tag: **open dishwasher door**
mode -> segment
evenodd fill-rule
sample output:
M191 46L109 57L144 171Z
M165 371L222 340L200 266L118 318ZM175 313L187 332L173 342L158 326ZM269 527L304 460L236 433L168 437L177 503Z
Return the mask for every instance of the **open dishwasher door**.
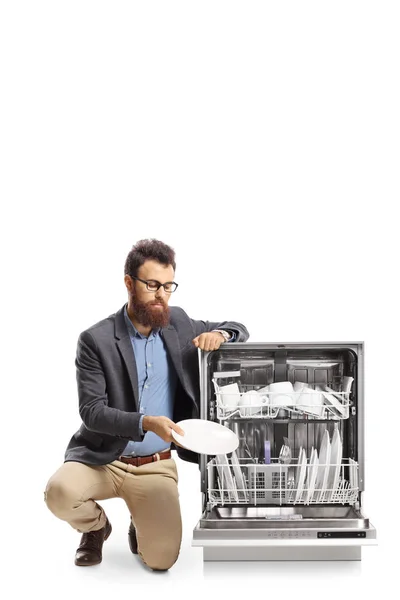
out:
M199 352L201 401L201 418L214 420L232 429L239 437L239 448L229 455L201 456L201 482L203 513L193 533L192 545L203 547L203 560L361 560L361 546L376 545L376 530L362 513L362 496L364 492L364 439L363 342L349 343L245 343L225 344L216 352Z

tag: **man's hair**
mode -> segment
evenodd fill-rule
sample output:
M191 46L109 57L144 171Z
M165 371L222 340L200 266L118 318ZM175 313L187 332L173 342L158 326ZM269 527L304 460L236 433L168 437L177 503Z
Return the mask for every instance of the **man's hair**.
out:
M145 239L139 241L133 246L128 255L125 262L124 273L125 275L136 276L139 268L147 260L155 260L164 265L171 265L175 271L176 267L175 258L175 251L168 245L156 239Z

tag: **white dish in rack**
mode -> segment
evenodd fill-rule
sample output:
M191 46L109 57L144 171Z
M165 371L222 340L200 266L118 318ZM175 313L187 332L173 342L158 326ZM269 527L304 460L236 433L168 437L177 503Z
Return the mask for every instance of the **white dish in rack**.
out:
M307 467L307 459L305 450L302 447L300 450L297 469L298 469L298 475L296 483L296 488L295 502L301 501L302 497Z
M335 494L339 485L339 481L342 457L342 443L340 437L339 429L336 427L332 438L330 458L330 465L327 484L327 489L329 490L327 494L327 499L332 501Z
M338 399L338 397L334 395L333 391L326 385L324 390L320 388L321 393L325 400L328 408L332 408L336 410L341 416L345 416L346 412L346 407L342 405L342 401Z
M248 501L248 493L245 479L243 475L237 455L235 451L232 452L231 460L233 471L235 478L238 497Z
M344 393L349 394L351 390L352 384L352 383L354 380L354 378L353 377L345 376L343 377L342 388Z
M319 457L319 464L317 472L316 486L316 500L320 502L324 499L330 465L330 442L329 433L326 429L320 446Z
M224 408L230 411L232 411L237 408L240 397L240 391L237 383L233 383L219 387L217 391L221 403Z
M306 486L306 492L305 503L309 504L313 497L315 486L316 480L319 461L318 454L316 449L312 448L310 460L310 465L308 471L308 476Z
M310 387L305 383L302 388L298 388L301 393L299 396L298 403L299 407L303 412L312 416L320 417L324 416L325 409L323 405L322 397L320 391L317 386L315 389Z
M221 493L228 492L229 497L230 501L238 502L238 496L235 484L232 475L227 456L223 454L221 455L216 455L215 459L220 481Z
M282 382L277 382L269 384L269 401L271 406L280 407L290 406L296 403L292 394L293 390L293 384L289 381L284 381Z

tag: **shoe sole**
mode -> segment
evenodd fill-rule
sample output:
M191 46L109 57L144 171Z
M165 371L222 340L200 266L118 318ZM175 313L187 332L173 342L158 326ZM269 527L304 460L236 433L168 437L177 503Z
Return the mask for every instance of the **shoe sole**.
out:
M101 559L98 561L94 562L90 562L80 563L75 560L75 562L74 560L76 566L84 566L82 567L89 566L93 566L101 563L102 561L102 556ZM110 523L110 529L108 533L104 538L104 539L103 543L108 539L111 534L112 530L112 527Z

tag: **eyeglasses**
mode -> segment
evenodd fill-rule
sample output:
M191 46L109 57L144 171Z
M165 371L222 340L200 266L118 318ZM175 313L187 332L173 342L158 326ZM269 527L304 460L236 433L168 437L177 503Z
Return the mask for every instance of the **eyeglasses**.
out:
M163 284L155 280L144 280L134 276L131 276L131 278L139 281L145 284L148 291L154 292L158 291L160 287L163 287L166 293L172 293L177 290L178 284L174 282L167 282Z

